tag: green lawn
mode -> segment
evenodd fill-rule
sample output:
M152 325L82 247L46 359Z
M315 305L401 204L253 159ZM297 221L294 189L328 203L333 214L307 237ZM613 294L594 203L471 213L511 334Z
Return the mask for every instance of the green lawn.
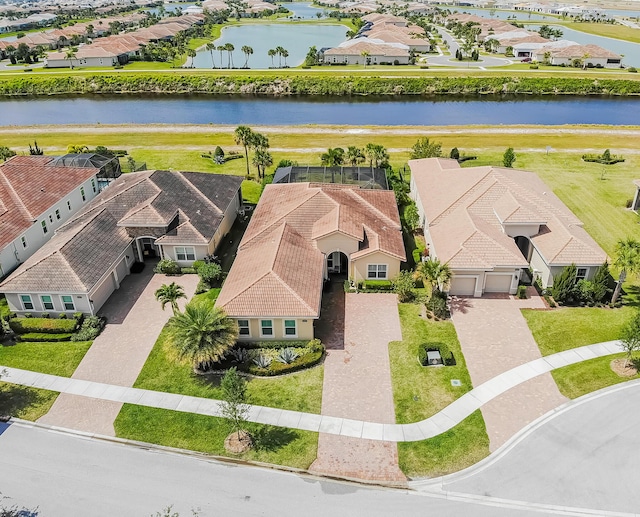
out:
M212 417L125 404L114 424L117 437L124 438L218 455L232 456L224 450L224 440L231 431L226 420ZM290 466L305 469L316 459L318 434L284 428L252 424L248 424L248 428L256 441L256 448L241 456L242 459Z
M612 370L610 366L611 361L615 359L624 357L626 354L617 354L593 359L572 365L552 371L551 373L561 393L570 399L574 399L591 392L626 381L640 378L640 374L632 377L621 377Z
M9 415L14 417L32 421L36 420L48 412L58 395L57 392L14 385L10 383L0 382L0 415Z
M625 324L631 320L635 311L633 307L624 307L619 309L597 308L585 308L562 308L549 311L541 310L523 309L522 313L528 324L543 356L582 346L618 339L621 331Z
M11 346L0 346L0 365L67 377L71 376L93 342L69 342L19 342Z
M389 343L389 349L396 418L397 423L409 423L418 421L433 415L470 390L472 386L454 326L450 321L437 322L423 319L419 316L420 306L416 304L399 304L403 341ZM481 412L476 412L450 431L432 439L414 443L402 443L398 445L400 467L409 477L437 476L457 471L475 463L489 454L489 442ZM423 367L417 361L419 344L445 342L454 355L457 365L437 368ZM461 380L462 386L454 388L451 384L452 378Z

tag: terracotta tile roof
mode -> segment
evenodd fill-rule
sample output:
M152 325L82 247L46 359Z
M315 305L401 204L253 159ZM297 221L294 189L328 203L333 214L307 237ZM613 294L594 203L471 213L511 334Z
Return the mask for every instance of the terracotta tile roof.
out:
M493 167L480 167L460 168L456 161L435 158L408 161L425 212L429 232L433 241L436 255L454 268L487 269L503 266L527 267L527 263L514 242L503 230L503 224L539 225L539 233L530 238L549 265L564 265L572 263L587 265L603 263L607 256L582 227L582 223L550 190L534 173L518 170Z
M56 158L52 156L16 156L0 165L0 250L33 225L34 221L76 189L83 183L100 172L97 168L63 167L47 165Z
M368 41L370 38L361 38L352 43L349 41L343 46L341 45L323 52L325 56L337 55L341 56L346 55L362 56L362 52L368 52L370 56L397 57L405 57L409 55L408 49L396 47L392 44L382 43L381 40ZM400 45L398 42L394 45Z
M552 55L555 57L561 57L573 59L583 59L585 55L589 58L600 58L621 59L621 56L615 53L596 45L588 44L590 45L574 45L558 50L551 50Z

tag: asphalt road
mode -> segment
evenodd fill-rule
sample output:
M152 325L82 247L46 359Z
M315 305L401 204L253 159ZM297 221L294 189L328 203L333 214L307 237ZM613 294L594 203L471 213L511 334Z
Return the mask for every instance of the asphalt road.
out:
M279 471L224 463L208 459L87 438L18 424L0 426L0 492L10 498L3 503L39 508L38 517L103 516L141 517L150 516L170 505L184 517L196 508L199 516L376 516L424 516L517 517L547 514L578 515L602 515L604 511L635 512L638 482L640 405L640 382L623 389L608 393L564 412L536 429L495 461L480 469L446 478L441 486L422 487L417 491L372 488Z

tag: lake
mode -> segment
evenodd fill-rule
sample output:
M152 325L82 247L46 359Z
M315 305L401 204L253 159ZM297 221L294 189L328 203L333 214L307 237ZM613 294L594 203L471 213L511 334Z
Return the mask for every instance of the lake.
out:
M281 24L229 26L223 29L220 38L215 41L216 46L220 46L230 42L236 48L232 54L235 67L244 67L245 57L241 51L242 46L247 45L253 48L254 54L249 58L248 67L254 69L266 69L273 66L279 66L280 59L277 55L273 60L267 54L268 50L281 46L289 52L286 62L289 67L299 66L303 62L308 51L311 46L316 46L318 50L324 47L334 47L346 40L347 27L343 25L317 24ZM212 55L207 49L199 50L193 62L195 68L212 68ZM216 67L220 67L221 56L219 51L214 51L213 58ZM223 52L222 65L228 67L228 52Z
M310 19L318 19L317 14L319 13L324 16L324 9L316 7L312 7L312 3L302 2L285 2L287 3L278 4L286 8L293 13L293 18Z
M188 6L198 5L194 2L185 2L183 3L167 3L163 4L164 8L167 13L176 11L179 7L183 12ZM159 10L159 5L158 7L148 8L143 9L153 14L158 14Z
M463 97L442 96L430 98L401 98L397 99L368 97L338 98L314 98L306 97L274 98L247 96L102 96L30 98L0 100L0 126L51 124L123 124L127 123L150 124L154 123L256 125L336 124L345 125L405 125L536 124L552 125L567 124L591 124L636 125L640 111L640 98L521 97Z
M517 20L528 21L528 20L535 21L552 21L558 18L547 15L540 13L530 13L527 11L505 11L495 10L493 18L498 19L505 20L509 18L513 19L514 15ZM450 9L452 12L457 11L460 13L466 13L484 17L488 19L492 18L490 9L477 9L458 6L442 6L442 8Z
M571 29L557 25L548 25L551 27L560 29L563 33L562 39L571 40L581 44L594 44L623 56L623 63L628 66L640 67L640 44L625 41L617 39L594 35ZM526 29L537 31L540 25L527 25Z

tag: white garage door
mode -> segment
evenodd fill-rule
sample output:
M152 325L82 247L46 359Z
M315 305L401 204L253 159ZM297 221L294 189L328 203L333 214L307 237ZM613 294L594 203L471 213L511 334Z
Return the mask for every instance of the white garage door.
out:
M117 278L119 283L121 284L124 279L128 274L129 272L126 264L126 260L124 257L121 262L117 265L116 270Z
M492 292L501 293L508 293L511 287L512 278L512 274L487 274L486 277L485 292L492 293Z
M451 285L449 293L450 295L463 296L473 296L475 291L476 281L476 277L454 277L451 282Z
M114 291L115 289L115 281L113 271L97 289L92 296L93 306L94 304L94 310L97 312L107 300Z

